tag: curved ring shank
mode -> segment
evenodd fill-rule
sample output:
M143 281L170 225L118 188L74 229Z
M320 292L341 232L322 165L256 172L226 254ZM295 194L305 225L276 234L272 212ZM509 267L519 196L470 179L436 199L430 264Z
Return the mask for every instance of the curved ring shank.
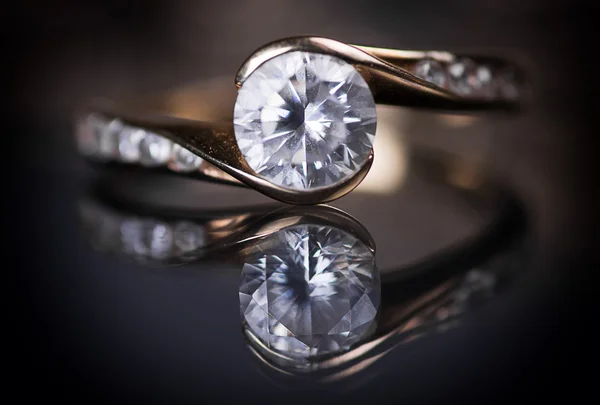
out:
M183 170L174 165L171 156L158 164L130 160L124 162L179 172L186 175L251 187L264 194L280 201L297 204L311 204L331 201L344 195L359 185L371 167L373 156L372 152L358 172L351 177L331 187L300 190L290 190L273 184L260 177L251 169L242 155L236 141L232 119L235 94L233 85L228 92L222 86L212 83L198 88L192 87L181 92L170 93L156 99L149 98L143 103L123 104L97 103L84 112L78 126L78 138L82 153L97 160L123 163L120 141L124 134L130 135L133 129L159 136L201 158L203 162L189 170ZM497 91L493 97L475 92L461 95L448 88L442 88L417 76L414 70L421 60L433 61L446 69L454 62L464 60L459 56L444 52L405 51L353 46L329 39L316 37L298 37L274 42L256 51L241 67L236 77L236 85L240 87L256 68L277 55L293 51L301 51L334 55L353 65L366 80L377 103L404 106L456 110L499 109L513 109L519 105L518 98L508 97ZM522 83L522 78L515 68L500 59L485 57L473 58L468 61L498 72L517 72L511 76Z

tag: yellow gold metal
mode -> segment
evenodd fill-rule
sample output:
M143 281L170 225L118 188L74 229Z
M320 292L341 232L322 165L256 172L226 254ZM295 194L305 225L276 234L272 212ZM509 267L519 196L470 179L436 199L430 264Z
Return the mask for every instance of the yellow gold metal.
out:
M445 63L449 63L466 56L475 61L495 66L508 66L507 62L498 58L464 55L456 55L448 52L432 51L407 51L351 45L331 39L319 37L295 37L273 42L262 47L256 51L243 63L236 76L236 85L239 89L243 83L260 65L279 55L294 51L300 51L325 54L335 56L353 65L368 83L376 103L412 107L422 107L436 109L463 110L501 109L512 109L518 107L518 100L493 100L456 94L419 78L411 73L415 64L421 59L428 58Z

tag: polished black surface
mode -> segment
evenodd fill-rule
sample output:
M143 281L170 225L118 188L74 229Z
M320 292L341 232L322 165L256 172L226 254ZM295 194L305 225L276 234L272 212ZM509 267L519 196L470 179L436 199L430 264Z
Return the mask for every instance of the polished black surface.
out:
M400 250L382 240L381 247L364 224L324 207L273 207L271 203L246 206L238 202L241 196L251 196L252 190L215 188L228 194L217 201L236 204L235 208L181 209L188 197L194 199L202 185L182 183L173 178L154 179L150 186L175 195L169 206L152 207L132 201L118 191L132 184L127 172L109 175L89 173L82 178L48 184L60 192L50 214L40 219L33 241L54 235L60 230L61 239L38 246L52 250L43 256L52 273L31 282L51 324L48 337L32 351L59 348L49 367L65 366L67 374L76 370L87 373L78 376L95 387L99 382L122 395L118 386L125 383L135 397L177 398L187 392L231 396L237 400L260 398L264 389L272 395L284 395L290 390L303 392L298 399L320 402L349 391L348 395L371 392L379 379L396 370L384 365L390 357L403 358L418 349L422 336L431 343L462 330L456 326L471 323L479 335L488 328L473 322L490 310L489 303L501 300L515 282L528 276L533 238L519 202L500 193L489 196L439 182L440 178L422 173L414 162L395 198L410 206L430 200L418 210L427 232L415 229L396 232L396 243L420 238L428 253ZM306 223L342 227L359 236L375 250L382 279L382 305L376 331L356 347L359 354L339 352L340 364L301 370L264 359L242 332L238 295L244 252L257 243L253 236L301 215ZM174 232L182 221L204 227L202 245L184 255L170 255L161 249L157 226ZM386 220L399 224L413 218L410 210L398 211ZM379 198L359 191L345 201L350 207L366 197L375 202ZM439 233L448 223L457 227L451 232ZM237 391L227 394L222 387L235 386ZM368 219L371 213L358 210L357 215ZM434 223L427 222L434 214L440 218ZM134 221L143 226L131 228ZM69 358L60 358L66 350Z
M123 208L111 193L101 189L100 184L109 188L116 180L113 176L110 181L104 179L80 200L79 208L86 241L96 250L124 260L135 261L149 268L161 268L168 273L184 263L186 272L194 271L200 277L214 265L221 265L219 271L225 278L240 279L240 269L248 262L252 267L244 268L240 293L245 295L249 276L264 279L255 266L273 260L271 269L279 268L278 273L265 291L272 295L271 300L284 296L289 297L272 305L278 312L297 300L296 310L303 311L304 282L295 288L293 279L304 279L306 270L315 271L317 264L334 259L333 264L325 264L325 275L339 270L337 282L330 278L328 282L339 296L345 297L346 258L338 260L340 235L347 251L352 250L350 266L360 268L361 280L355 279L360 289L373 285L369 301L374 304L375 316L360 320L366 313L353 315L361 329L348 328L349 333L334 338L335 345L323 350L324 336L318 334L324 319L317 320L315 335L302 335L302 341L311 342L322 348L310 355L287 340L267 342L254 326L249 326L243 313L241 322L249 351L257 359L257 365L271 380L284 381L294 386L319 383L330 389L345 389L364 379L382 372L373 364L400 345L433 333L445 332L461 323L461 318L502 293L527 270L533 243L525 219L515 201L504 200L493 220L465 243L453 243L441 252L432 252L420 262L407 267L387 269L373 266L376 249L375 241L360 223L342 211L327 206L270 208L257 206L234 211L162 212L147 213ZM320 306L332 320L329 329L348 311L344 297L335 304ZM311 250L299 256L300 268L291 261L297 249L295 235L318 240ZM308 252L324 256L305 267ZM302 315L298 312L283 324L294 331L294 319ZM326 285L313 280L321 289L319 295L324 296ZM321 298L306 301L318 306ZM226 352L227 346L210 348ZM304 233L309 228L320 231ZM257 298L261 303L262 292Z
M597 236L593 170L595 157L590 75L592 67L584 53L584 39L593 37L593 6L563 2L435 2L431 4L400 2L281 2L214 4L210 2L131 2L66 2L56 8L29 2L10 15L19 23L12 34L19 48L12 56L7 135L11 149L2 171L5 180L3 253L8 257L4 269L9 278L9 367L11 384L24 401L39 396L64 402L135 403L450 403L460 401L527 400L539 402L564 396L574 403L594 386L580 364L589 363L596 342L588 327L594 307L590 271L598 267L591 257L593 238ZM506 283L462 314L454 327L429 330L419 339L406 339L355 377L329 384L307 379L280 378L253 356L242 333L238 302L239 266L212 261L194 261L170 268L96 250L86 237L80 215L80 204L99 175L78 157L72 140L71 113L88 97L99 95L117 97L165 88L193 79L233 74L245 56L261 44L280 37L307 33L329 36L352 43L401 48L464 49L474 47L517 49L531 61L536 99L523 115L472 120L457 116L397 113L407 145L432 145L485 167L518 204L526 232L506 246L506 256L489 244L478 254L452 258L469 264L463 270L499 263L497 270L509 269ZM354 217L374 237L378 264L383 269L405 268L452 244L467 240L496 210L473 209L473 202L408 170L393 187L393 194L377 193L377 187L354 193L333 204ZM185 215L206 210L226 200L233 209L272 203L249 191L208 185L192 189ZM132 204L118 208L150 217L170 204L169 198L151 209ZM474 172L458 170L455 184L471 184ZM393 143L391 151L402 151L404 143ZM387 159L382 148L375 161ZM331 15L341 15L339 23L332 23ZM315 17L315 6L325 11Z

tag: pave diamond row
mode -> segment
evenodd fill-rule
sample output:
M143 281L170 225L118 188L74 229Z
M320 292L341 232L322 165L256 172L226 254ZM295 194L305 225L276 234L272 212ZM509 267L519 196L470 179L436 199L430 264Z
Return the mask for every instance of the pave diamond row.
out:
M82 204L80 213L83 221L87 238L95 249L125 255L141 261L167 260L178 259L194 259L194 252L204 247L207 239L204 226L187 220L165 221L153 218L122 214L93 203Z
M520 90L515 71L507 67L499 68L484 63L480 64L468 58L461 58L453 62L447 63L440 62L430 58L424 58L415 64L413 72L416 76L437 86L454 92L460 95L480 99L514 101L520 97Z
M125 163L135 163L150 167L157 167L164 166L179 172L191 172L199 169L204 159L197 156L190 151L162 136L143 129L129 126L124 124L118 119L108 119L98 114L91 114L81 119L78 124L77 135L79 149L84 155L107 161L115 161Z

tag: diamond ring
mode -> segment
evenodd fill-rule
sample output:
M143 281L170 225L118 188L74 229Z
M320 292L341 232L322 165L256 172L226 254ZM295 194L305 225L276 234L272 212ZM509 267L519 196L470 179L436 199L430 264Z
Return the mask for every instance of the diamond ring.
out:
M250 187L274 199L293 204L314 204L334 200L353 190L368 173L374 158L373 148L377 125L376 104L463 111L488 109L515 110L522 104L524 92L524 75L517 67L500 58L464 55L433 51L403 51L350 45L322 37L296 37L271 43L257 50L243 63L236 76L237 98L227 106L217 105L222 95L198 94L205 97L202 110L183 113L171 110L163 111L105 102L97 102L78 117L77 137L81 152L92 160L171 171L190 176ZM221 108L216 115L202 113Z

